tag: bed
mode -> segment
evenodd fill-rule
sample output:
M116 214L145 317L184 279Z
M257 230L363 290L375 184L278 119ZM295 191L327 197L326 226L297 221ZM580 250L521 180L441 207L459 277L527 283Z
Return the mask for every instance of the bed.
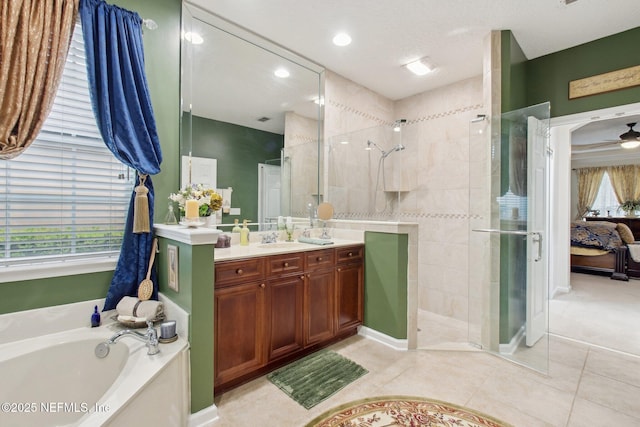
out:
M592 274L610 275L611 279L628 281L629 277L628 272L628 252L627 244L635 242L633 234L625 224L608 221L576 221L571 223L571 271Z

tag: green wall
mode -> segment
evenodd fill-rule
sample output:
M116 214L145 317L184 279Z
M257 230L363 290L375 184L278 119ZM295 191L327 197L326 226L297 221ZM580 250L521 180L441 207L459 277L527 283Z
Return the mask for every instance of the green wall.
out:
M640 86L616 91L569 100L568 95L569 82L575 80L625 68L640 65L640 55L637 53L640 39L640 27L554 53L530 60L526 63L527 86L527 105L533 105L548 101L551 103L551 116L555 117L639 102L640 100Z
M136 11L144 18L153 19L159 25L157 30L144 30L145 63L155 117L163 155L162 171L153 178L156 200L155 221L163 221L168 204L159 202L167 199L169 194L179 186L179 98L181 7L181 0L116 0L109 2L127 9ZM112 277L112 271L90 274L78 275L5 283L0 283L0 313L5 313L58 305L105 297Z
M526 58L521 48L514 37L512 32L508 30L501 31L501 111L506 112L522 108L527 106L526 91Z
M407 319L408 235L376 232L365 232L365 296L364 325L370 328L397 339L407 339Z
M213 304L214 298L214 245L191 245L164 238L159 238L158 271L159 290L189 313L189 332L191 375L191 411L194 413L213 404L214 353L213 346L214 322ZM178 260L178 293L168 287L168 274L167 247L170 243L177 248Z
M217 167L217 188L233 187L232 207L241 209L241 216L223 215L223 223L233 223L233 219L247 219L251 222L258 222L258 163L264 163L268 160L279 159L281 150L284 146L284 135L272 133L224 122L193 116L192 121L192 155L196 157L218 158ZM280 164L271 162L269 164Z

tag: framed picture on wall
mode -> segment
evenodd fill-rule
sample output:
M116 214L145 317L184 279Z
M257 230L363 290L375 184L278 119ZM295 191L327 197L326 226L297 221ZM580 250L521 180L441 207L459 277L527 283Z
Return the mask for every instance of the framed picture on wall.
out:
M167 245L168 283L168 287L174 291L178 292L179 288L178 271L178 247L173 245Z

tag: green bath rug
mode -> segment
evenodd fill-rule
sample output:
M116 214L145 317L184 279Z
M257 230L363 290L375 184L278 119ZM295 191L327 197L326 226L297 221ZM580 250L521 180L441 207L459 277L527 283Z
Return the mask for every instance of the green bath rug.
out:
M321 351L305 357L268 374L267 378L295 401L307 409L311 408L324 400L368 372L363 367L333 351Z

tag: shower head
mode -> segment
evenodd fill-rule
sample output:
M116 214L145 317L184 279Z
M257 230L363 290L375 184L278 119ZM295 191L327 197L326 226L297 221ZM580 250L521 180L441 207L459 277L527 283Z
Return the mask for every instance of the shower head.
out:
M392 153L397 151L401 151L405 149L405 146L400 143L399 143L396 145L390 150L386 152L383 151L382 156L382 158L386 158L388 156Z

